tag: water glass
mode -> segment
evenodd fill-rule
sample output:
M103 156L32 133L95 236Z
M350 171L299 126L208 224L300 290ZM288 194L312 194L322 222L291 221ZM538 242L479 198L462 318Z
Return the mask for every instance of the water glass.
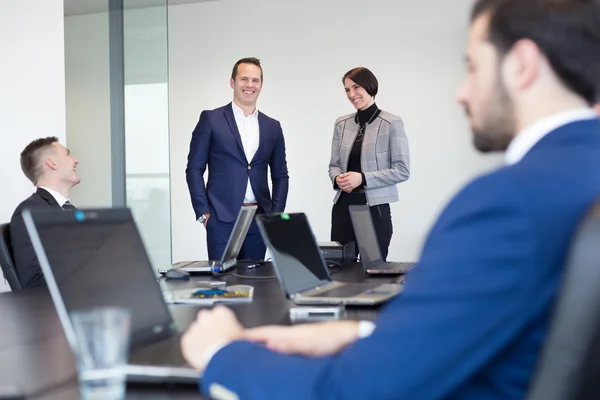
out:
M77 342L76 360L80 386L81 398L85 400L121 400L125 398L125 388L126 369L129 347L129 342L131 321L130 312L126 309L115 307L103 307L71 312L71 318Z

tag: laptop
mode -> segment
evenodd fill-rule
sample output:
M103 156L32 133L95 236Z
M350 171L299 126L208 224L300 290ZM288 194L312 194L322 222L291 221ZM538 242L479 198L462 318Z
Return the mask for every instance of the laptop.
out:
M67 339L74 354L78 353L77 341L69 315L73 310L107 306L122 307L131 310L131 330L129 364L127 368L127 380L139 382L175 382L197 384L199 374L184 361L180 347L180 338L167 306L136 225L129 209L78 210L74 212L60 212L44 209L33 209L23 211L24 222Z
M369 205L350 205L349 210L359 250L361 262L366 273L372 275L399 275L408 273L417 263L411 262L387 262L383 260L380 249Z
M237 256L238 256L257 209L255 204L250 206L242 206L237 217L220 261L198 261L186 263L177 263L174 267L192 274L199 273L224 272L234 267L237 263ZM160 269L159 273L166 273L166 270Z
M382 303L398 294L402 289L401 285L391 284L376 284L372 282L358 283L345 283L333 281L318 246L305 214L301 213L291 213L289 214L262 214L257 217L257 222L262 236L272 255L272 261L280 283L287 297L298 304L340 305L374 305Z

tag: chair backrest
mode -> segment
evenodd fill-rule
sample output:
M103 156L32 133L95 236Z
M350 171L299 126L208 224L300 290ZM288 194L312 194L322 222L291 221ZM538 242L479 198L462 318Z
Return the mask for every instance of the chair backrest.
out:
M10 223L0 224L0 264L4 277L9 284L12 291L22 290L22 288L17 276L14 265L14 261L10 236Z
M528 395L526 400L595 400L600 399L600 374L600 201L598 201L582 222L572 242L565 268L561 286L552 315L548 333Z

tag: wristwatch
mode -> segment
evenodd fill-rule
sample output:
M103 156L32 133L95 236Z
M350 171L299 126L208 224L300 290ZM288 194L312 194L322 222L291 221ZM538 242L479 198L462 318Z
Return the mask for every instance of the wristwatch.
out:
M203 225L206 222L207 218L207 216L206 215L202 215L198 218L198 222L202 223Z

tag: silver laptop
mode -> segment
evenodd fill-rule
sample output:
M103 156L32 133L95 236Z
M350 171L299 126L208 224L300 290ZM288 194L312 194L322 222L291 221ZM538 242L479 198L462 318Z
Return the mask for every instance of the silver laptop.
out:
M77 341L69 315L73 310L107 306L124 307L132 312L129 365L127 371L129 381L156 382L179 382L197 384L199 374L188 365L183 358L180 347L180 338L168 309L132 215L129 209L79 210L67 213L44 209L23 211L25 225L48 286L53 301L70 346L74 354L78 353Z
M272 255L273 263L280 283L288 298L299 304L320 304L375 305L386 301L399 293L402 289L401 285L391 284L376 284L372 282L358 283L345 283L333 281L315 239L305 214L301 213L292 214L262 214L257 217L257 222L262 236Z
M366 273L373 275L395 275L406 274L413 268L416 263L412 262L387 262L383 260L380 249L369 205L350 205L349 210L359 250L360 260Z
M240 251L257 209L256 205L250 206L242 206L239 212L220 261L196 261L180 265L174 265L178 269L183 270L189 273L201 273L224 272L234 267L237 263L237 257ZM167 272L164 270L158 270L162 273Z

